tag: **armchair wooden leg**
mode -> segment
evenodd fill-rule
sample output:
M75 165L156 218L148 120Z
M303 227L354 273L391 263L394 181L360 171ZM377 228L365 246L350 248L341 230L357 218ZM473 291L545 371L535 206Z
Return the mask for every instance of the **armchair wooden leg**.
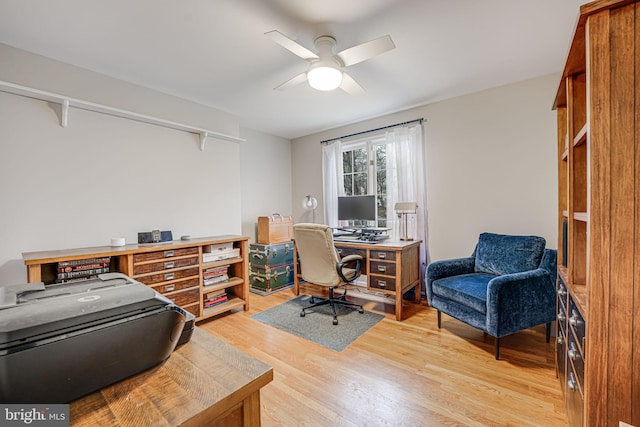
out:
M548 343L550 342L551 326L551 322L547 322L549 323L546 323L546 342Z
M498 360L499 360L500 341L500 338L496 337L495 340L495 359Z
M438 327L440 330L441 326L441 311L438 310L437 313L437 321Z

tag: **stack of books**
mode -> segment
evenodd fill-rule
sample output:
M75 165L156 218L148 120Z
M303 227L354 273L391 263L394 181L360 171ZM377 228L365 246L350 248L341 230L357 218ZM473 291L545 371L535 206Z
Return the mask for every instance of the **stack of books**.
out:
M99 258L92 258L77 260L64 261L58 262L57 275L57 283L65 283L82 280L86 280L95 277L100 274L109 272L110 266L110 257L101 257Z
M206 263L229 259L236 258L240 256L240 249L233 246L233 243L222 243L224 244L209 245L203 246L202 262Z
M225 281L229 279L228 272L229 265L220 266L206 269L203 272L203 285L206 286L217 284Z
M205 294L204 305L204 309L209 308L228 301L228 297L226 293L225 289L219 289L221 290L210 292Z

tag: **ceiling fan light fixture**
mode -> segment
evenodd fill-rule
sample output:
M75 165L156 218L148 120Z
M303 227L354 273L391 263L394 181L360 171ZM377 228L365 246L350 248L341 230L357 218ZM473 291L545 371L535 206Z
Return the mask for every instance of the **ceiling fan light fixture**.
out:
M337 68L329 66L317 66L309 70L307 74L307 78L311 87L317 90L324 91L331 91L336 89L341 86L343 75L342 71Z

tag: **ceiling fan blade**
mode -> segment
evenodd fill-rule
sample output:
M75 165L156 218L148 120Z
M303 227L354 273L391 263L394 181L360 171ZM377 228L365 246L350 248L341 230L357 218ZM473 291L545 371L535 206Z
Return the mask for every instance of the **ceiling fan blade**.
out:
M338 53L337 55L343 62L345 67L359 63L372 58L387 51L394 49L395 45L390 36L386 35L344 50Z
M283 34L276 30L274 30L264 33L275 42L296 55L304 59L318 59L318 56L314 53Z
M342 82L340 88L350 95L360 95L365 93L365 90L347 73L343 72L343 77Z
M307 73L305 72L300 74L299 74L289 80L274 88L276 90L285 90L297 85L301 84L307 80Z

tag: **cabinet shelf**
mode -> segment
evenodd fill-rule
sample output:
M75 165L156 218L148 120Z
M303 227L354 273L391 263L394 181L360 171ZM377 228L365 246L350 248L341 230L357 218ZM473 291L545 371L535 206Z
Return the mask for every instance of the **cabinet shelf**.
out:
M574 220L578 221L587 222L588 222L588 213L586 212L574 212Z
M229 311L233 309L245 306L245 301L239 298L235 297L227 301L209 308L205 308L199 320L215 316L222 313Z
M239 263L243 261L243 257L235 257L233 258L232 258L221 260L204 263L202 265L203 270L206 269L213 268L226 265L230 265Z
M243 284L244 280L241 278L234 277L219 283L203 286L203 293L213 292L219 290Z
M586 142L587 136L587 125L585 124L580 130L575 137L573 142L574 146L578 146Z

